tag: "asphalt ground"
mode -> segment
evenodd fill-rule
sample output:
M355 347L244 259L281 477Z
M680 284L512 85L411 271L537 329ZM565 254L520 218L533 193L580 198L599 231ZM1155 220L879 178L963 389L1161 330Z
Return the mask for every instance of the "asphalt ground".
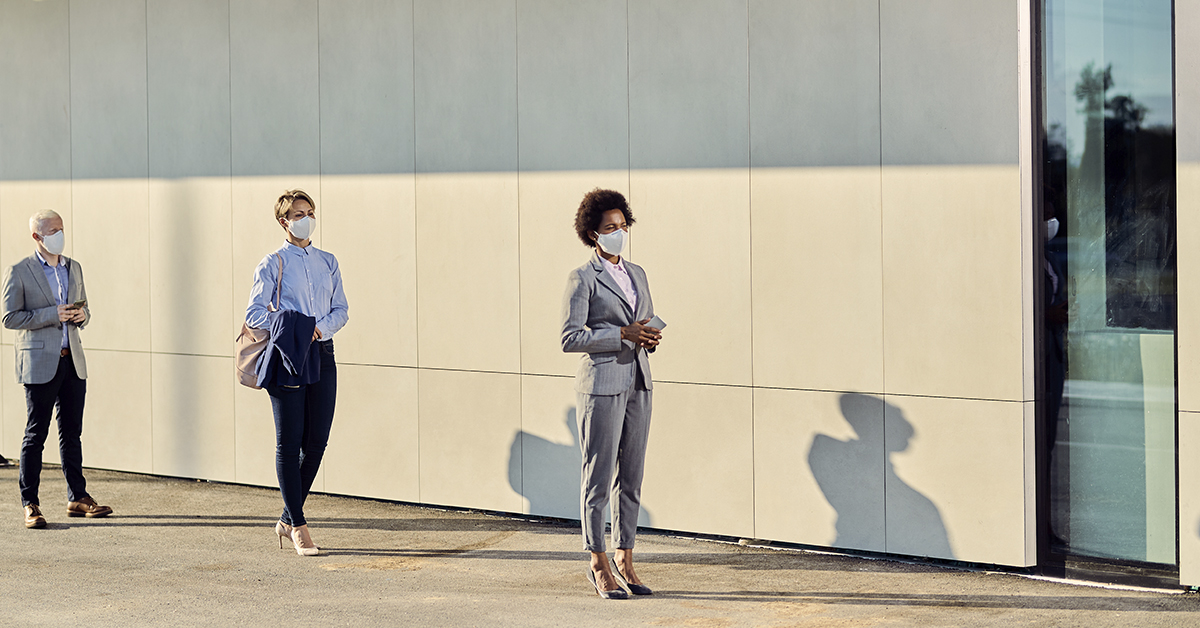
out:
M88 470L89 491L116 512L108 519L67 518L65 484L57 466L44 469L40 501L50 524L43 530L24 529L15 469L0 469L0 558L0 626L655 626L678 627L795 626L1081 626L1200 626L1200 595L1087 587L1014 575L801 551L750 547L651 532L639 535L636 558L642 578L656 594L618 602L599 599L585 577L587 563L577 525L313 494L305 510L322 556L305 558L280 548L272 528L282 505L276 492L262 488Z

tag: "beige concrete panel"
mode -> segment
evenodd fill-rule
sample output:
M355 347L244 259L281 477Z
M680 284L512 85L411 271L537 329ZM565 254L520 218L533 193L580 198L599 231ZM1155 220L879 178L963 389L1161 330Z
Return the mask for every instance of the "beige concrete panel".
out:
M149 351L151 347L149 270L148 181L144 179L102 179L73 181L73 220L64 226L77 258L83 268L91 318L81 335L85 347L115 350Z
M0 94L0 120L6 121L0 129L0 181L68 179L71 175L71 50L70 3L60 0L52 2L0 1Z
M1200 454L1200 414L1192 412L1180 412L1178 416L1179 452L1178 486L1179 504L1179 570L1180 586L1193 586L1200 585Z
M760 386L872 392L883 391L883 321L880 171L877 167L853 168L754 168L751 177L751 232L753 271L754 384Z
M517 180L516 173L465 173L457 174L419 174L416 178L417 218L417 287L419 360L422 367L434 367L513 372L520 370L520 272L518 243Z
M659 383L654 386L653 414L647 453L642 495L643 512L639 524L666 529L745 537L755 537L754 506L753 396L750 388Z
M634 170L630 176L630 204L637 222L632 229L626 257L645 268L656 312L667 324L661 346L652 358L654 379L668 381L748 385L752 382L749 169L734 168L714 170Z
M521 392L522 415L520 432L512 439L508 477L510 486L525 498L526 507L522 512L538 515L574 519L580 519L580 477L582 461L579 439L573 377L523 376Z
M338 404L329 441L322 464L324 471L324 490L328 492L384 499L414 502L420 501L419 464L417 373L415 369L372 367L338 364Z
M148 150L147 9L145 0L74 0L70 5L70 132L71 176L76 179L139 178L148 175Z
M573 229L574 215L584 195L596 187L616 190L628 195L628 171L606 171L522 172L519 181L521 269L520 283L521 369L523 373L553 374L574 376L581 355L563 353L561 346L562 304L568 273L590 259L592 251L579 240Z
M232 273L233 281L231 322L228 339L231 347L244 321L255 269L265 256L277 250L286 240L285 230L274 220L274 205L280 194L289 189L304 189L317 203L317 223L313 241L320 249L324 219L319 176L290 176L286 177L234 177L232 183Z
M939 398L886 396L885 412L885 449L886 552L891 553L1017 566L1033 565L1037 557L1026 553L1026 538L1033 533L1025 510L1032 506L1032 496L1026 494L1025 474L1025 404L1017 403Z
M231 229L231 182L229 178L195 178L191 179L152 179L149 183L150 220L149 224L151 345L156 352L198 354L214 356L231 356L233 348L228 316L233 305L231 289L232 242Z
M234 386L232 358L220 357L154 354L152 362L153 372L153 424L154 474L198 478L222 481L236 480L235 467Z
M413 174L361 176L323 176L321 181L322 201L321 214L323 226L322 249L336 254L351 315L350 322L336 336L338 362L351 363L415 366L417 362L416 308L415 183Z
M52 209L62 216L65 224L71 222L72 186L69 180L36 180L32 181L0 181L0 265L6 267L14 264L33 253L36 245L31 238L27 219L41 209ZM15 338L14 330L3 329L0 333L0 340L11 344ZM65 255L74 256L72 244L73 230L67 230Z
M1177 200L1177 274L1182 280L1177 282L1178 316L1178 402L1180 411L1200 411L1200 283L1184 279L1200 276L1200 220L1200 162L1178 162L1176 174Z
M119 351L86 350L88 372L84 430L82 440L85 466L153 474L151 354ZM9 373L13 372L9 363Z
M149 173L151 177L193 177L206 176L227 177L231 172L231 118L230 3L183 0L146 0L147 55L145 61L148 85Z
M235 383L233 392L235 423L235 458L236 482L269 487L278 487L275 466L275 453L276 439L272 408L268 394L265 390L254 390ZM231 372L229 380L234 381Z
M521 382L518 375L421 369L419 373L420 453L420 501L424 503L512 512L522 512L524 505L519 494L509 484L507 471L515 464L511 444L521 429Z
M245 0L229 3L231 167L234 175L316 176L320 171L320 102L318 0Z
M27 422L27 412L23 386L17 382L15 375L15 353L12 344L0 345L0 424L0 439L2 443L0 453L11 460L18 460L24 433Z
M885 548L884 489L884 401L872 395L785 390L754 389L754 535L759 538L823 546L883 552Z
M1019 401L1023 392L1023 313L1021 235L1025 227L1020 219L1020 178L1016 166L884 167L882 178L883 235L884 354L885 392L960 397Z

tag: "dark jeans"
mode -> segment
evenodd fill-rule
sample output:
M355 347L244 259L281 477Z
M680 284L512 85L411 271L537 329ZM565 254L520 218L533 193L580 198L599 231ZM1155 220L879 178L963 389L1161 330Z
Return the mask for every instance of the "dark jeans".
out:
M317 474L330 433L336 401L337 373L333 344L332 340L319 343L321 360L320 379L317 383L294 388L282 387L273 384L266 386L272 405L277 435L276 462L277 475L284 506L280 521L293 526L306 525L303 506Z
M20 456L19 484L23 505L40 505L38 495L43 447L49 433L52 412L57 404L57 418L59 434L59 445L62 468L67 484L69 501L78 501L88 496L82 469L82 456L81 439L86 382L78 377L71 356L61 357L55 376L44 384L25 384L28 418Z

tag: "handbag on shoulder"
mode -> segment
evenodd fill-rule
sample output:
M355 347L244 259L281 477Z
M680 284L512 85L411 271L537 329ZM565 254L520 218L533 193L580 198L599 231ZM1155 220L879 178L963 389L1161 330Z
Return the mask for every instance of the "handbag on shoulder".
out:
M235 364L237 380L240 384L256 390L261 389L257 384L257 376L255 372L255 367L270 338L270 330L250 328L244 321L241 331L235 341ZM283 268L283 258L277 253L280 267L275 294L275 304L268 303L268 310L278 312Z

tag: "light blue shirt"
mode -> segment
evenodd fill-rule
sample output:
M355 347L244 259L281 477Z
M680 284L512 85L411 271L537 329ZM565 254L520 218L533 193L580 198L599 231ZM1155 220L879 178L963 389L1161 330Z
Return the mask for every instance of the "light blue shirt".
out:
M55 292L56 305L66 305L69 275L64 259L60 254L58 265L52 266L41 256L40 251L34 250L40 262L51 290ZM61 324L62 332L62 343L61 348L69 348L68 324Z
M329 340L348 322L348 304L343 290L339 266L335 256L311 245L303 249L286 242L277 252L283 259L283 274L278 309L296 311L316 319L316 328L320 331L322 340ZM275 288L279 271L279 258L273 253L266 256L256 268L246 316L246 323L250 328L265 329L268 325L268 304L275 304Z

